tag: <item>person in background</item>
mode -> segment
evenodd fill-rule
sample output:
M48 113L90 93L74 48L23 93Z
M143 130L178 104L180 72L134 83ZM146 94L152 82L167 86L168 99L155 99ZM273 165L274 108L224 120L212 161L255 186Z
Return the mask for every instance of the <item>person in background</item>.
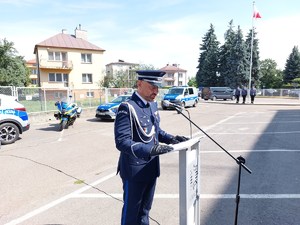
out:
M237 86L236 90L235 88L235 93L236 103L239 103L239 99L240 97L241 91L239 86Z
M149 214L153 200L157 178L160 174L160 170L159 155L172 151L173 147L167 144L176 144L188 140L188 138L183 136L174 136L163 131L160 127L160 120L157 103L155 99L158 93L158 88L161 84L163 75L166 73L158 70L144 70L138 72L137 89L129 100L120 104L116 117L114 125L115 141L116 147L120 152L117 173L119 173L123 183L123 202L121 225L149 225ZM165 146L159 143L165 143Z
M256 90L255 86L252 86L250 90L250 96L252 105L254 102L254 100L256 96Z
M243 100L243 104L245 104L247 94L247 90L245 86L244 85L241 92Z

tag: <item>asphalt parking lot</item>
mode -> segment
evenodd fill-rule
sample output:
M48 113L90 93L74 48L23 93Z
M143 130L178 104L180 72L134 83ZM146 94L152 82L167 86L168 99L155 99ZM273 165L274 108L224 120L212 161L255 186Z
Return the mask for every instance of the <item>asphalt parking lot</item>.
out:
M120 178L116 174L116 166L119 152L114 148L113 133L113 122L96 120L92 115L81 117L74 126L62 132L57 132L57 121L32 124L31 129L22 135L20 140L12 145L2 146L0 150L1 178L0 195L0 224L15 224L38 225L42 224L95 225L119 225L122 205L122 188ZM187 108L192 120L235 157L242 155L246 160L246 164L252 171L252 175L242 170L238 224L247 225L261 224L284 225L298 225L300 220L299 208L300 204L300 169L298 165L300 153L300 105L298 100L256 99L255 104L236 104L232 101L202 102L195 108ZM234 224L235 208L235 195L237 190L238 166L228 155L194 126L192 126L192 137L204 136L201 140L201 170L200 177L201 183L200 206L201 225L221 225ZM158 180L156 193L151 215L151 224L170 225L179 225L178 152L161 156L161 175ZM160 111L162 128L172 134L191 135L190 124L183 116L172 110Z

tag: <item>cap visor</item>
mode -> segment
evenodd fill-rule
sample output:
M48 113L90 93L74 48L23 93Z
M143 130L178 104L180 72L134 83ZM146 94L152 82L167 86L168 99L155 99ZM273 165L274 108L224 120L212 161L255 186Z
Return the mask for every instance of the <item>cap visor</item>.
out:
M162 83L156 82L151 82L147 81L148 83L154 86L158 87L162 87Z

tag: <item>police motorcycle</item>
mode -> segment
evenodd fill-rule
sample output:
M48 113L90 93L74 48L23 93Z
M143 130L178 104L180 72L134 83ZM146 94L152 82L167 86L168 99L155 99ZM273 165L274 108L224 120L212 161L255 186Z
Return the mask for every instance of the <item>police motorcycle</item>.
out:
M71 101L72 96L69 96L69 101L66 100L66 98L61 99L61 101L57 101L55 104L58 110L58 112L54 113L54 117L58 120L60 120L59 129L59 131L63 131L61 130L66 129L70 126L73 125L77 117L78 118L79 118L82 111L82 108L80 107L75 103Z

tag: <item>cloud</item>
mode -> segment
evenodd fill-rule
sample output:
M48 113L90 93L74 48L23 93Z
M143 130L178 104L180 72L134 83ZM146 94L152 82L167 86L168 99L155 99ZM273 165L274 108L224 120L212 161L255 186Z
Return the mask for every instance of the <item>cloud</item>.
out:
M300 15L291 15L289 16L281 17L277 17L273 19L263 20L256 21L256 25L257 29L259 42L260 54L261 59L265 59L270 58L276 61L279 69L284 69L285 64L288 57L291 53L294 46L300 46L300 30L295 27L295 23L296 25L300 19Z
M37 4L41 2L42 1L36 0L0 0L0 4L4 4L13 5L19 7L27 6Z
M106 47L105 57L108 64L110 60L117 61L120 57L121 59L135 63L151 64L158 68L164 67L167 64L171 64L175 63L180 64L181 69L186 69L189 76L195 76L198 63L197 61L199 57L199 46L201 38L200 33L201 29L195 29L194 22L196 18L194 16L182 17L184 18L173 19L168 21L152 23L144 26L136 27L127 31L127 34L122 34L123 40L119 37L119 41L115 42L106 41L102 42ZM126 35L131 36L127 39Z

